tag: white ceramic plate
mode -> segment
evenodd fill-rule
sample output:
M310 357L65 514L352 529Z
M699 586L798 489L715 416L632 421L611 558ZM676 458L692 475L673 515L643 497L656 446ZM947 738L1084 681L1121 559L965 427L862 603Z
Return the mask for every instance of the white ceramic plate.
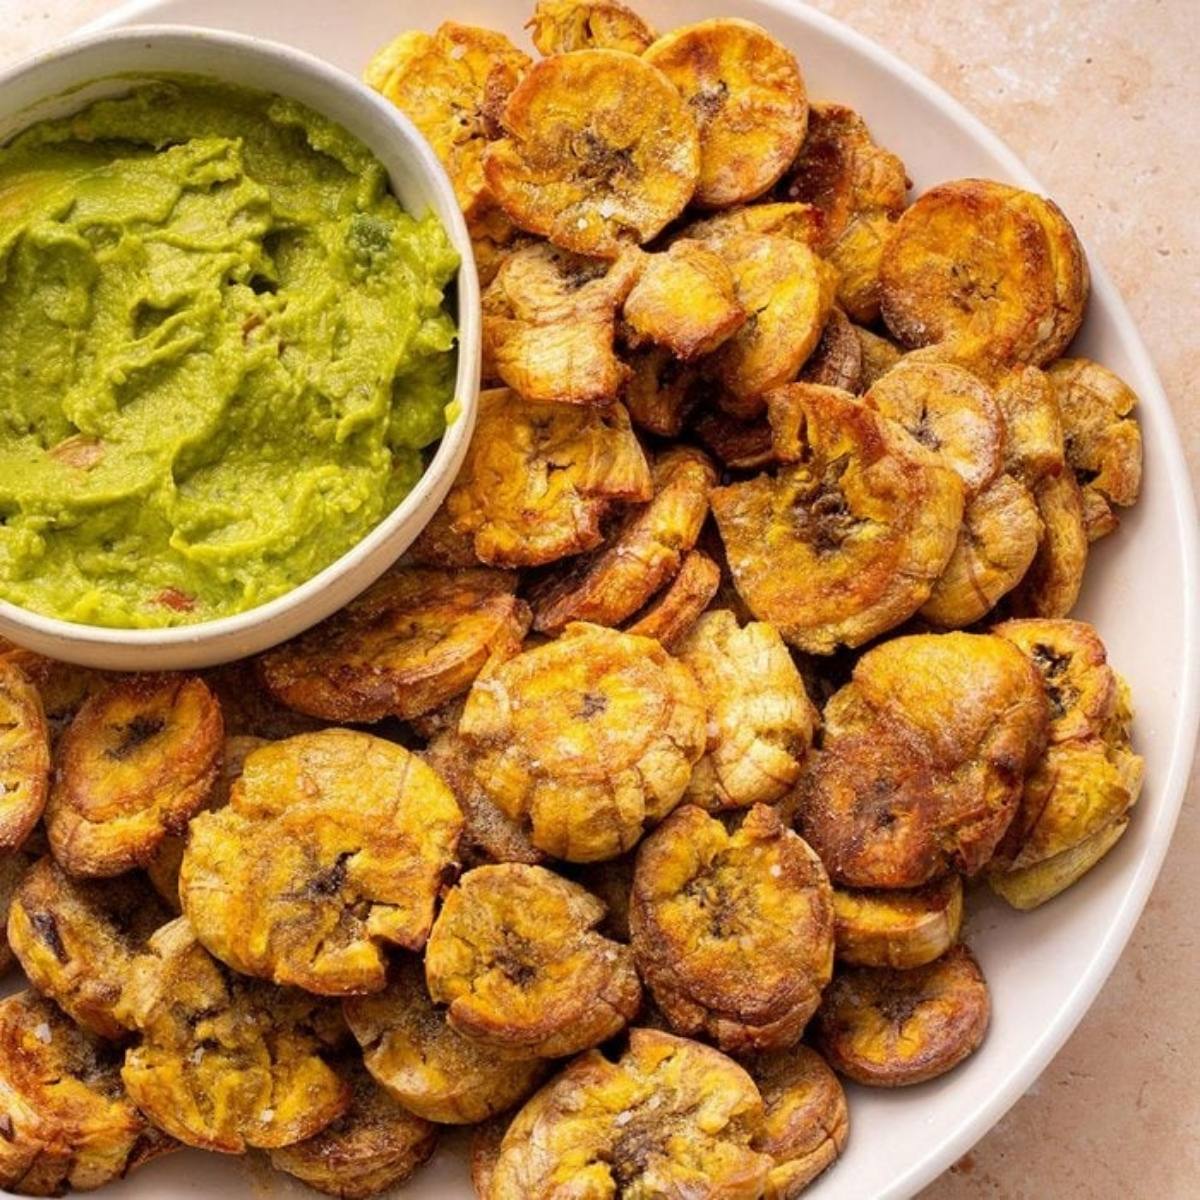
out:
M1169 841L1186 783L1198 721L1197 528L1194 501L1169 407L1129 315L1101 267L1092 259L1094 290L1088 318L1074 349L1104 361L1129 381L1141 396L1146 468L1144 496L1117 534L1095 549L1078 615L1099 625L1115 665L1129 677L1137 707L1136 742L1147 761L1146 788L1130 830L1110 856L1079 885L1033 914L1017 915L982 897L972 911L967 934L991 982L995 1016L986 1044L965 1066L930 1084L892 1094L851 1089L851 1138L844 1158L806 1193L814 1200L898 1200L912 1195L966 1151L1033 1082L1086 1011L1121 952L1151 888ZM796 51L814 96L843 100L862 112L881 141L903 156L918 191L944 179L981 174L1035 189L1039 186L1009 150L944 93L878 47L819 13L777 0L632 0L660 29L717 14L757 19ZM491 25L519 39L533 0L452 0L436 5L388 0L150 0L122 9L103 24L173 21L233 29L288 42L358 71L376 48L405 26L431 27L444 18ZM244 1196L312 1196L311 1192L244 1163L188 1153L153 1163L112 1194L158 1200ZM454 1136L403 1194L415 1200L471 1196L461 1139Z

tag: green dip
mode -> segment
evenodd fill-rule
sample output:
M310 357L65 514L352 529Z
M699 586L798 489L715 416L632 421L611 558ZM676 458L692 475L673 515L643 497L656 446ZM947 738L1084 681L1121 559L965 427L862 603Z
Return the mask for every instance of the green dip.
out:
M33 610L77 622L122 627L154 627L203 621L246 610L292 589L347 551L392 510L423 473L423 450L441 436L453 394L455 325L442 300L458 259L438 221L408 216L390 193L381 163L345 130L294 101L199 79L172 76L60 120L37 124L0 151L0 597Z

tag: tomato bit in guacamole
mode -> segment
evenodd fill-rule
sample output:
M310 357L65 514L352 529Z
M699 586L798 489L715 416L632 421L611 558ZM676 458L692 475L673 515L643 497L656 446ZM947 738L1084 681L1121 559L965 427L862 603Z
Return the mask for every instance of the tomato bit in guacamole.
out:
M200 79L170 78L144 85L125 97L99 101L73 117L37 124L0 151L0 597L39 612L79 622L122 627L164 626L208 620L257 606L313 576L367 534L415 484L423 469L422 451L441 436L453 392L455 327L442 298L458 260L436 218L409 217L389 192L383 165L348 132L296 102Z

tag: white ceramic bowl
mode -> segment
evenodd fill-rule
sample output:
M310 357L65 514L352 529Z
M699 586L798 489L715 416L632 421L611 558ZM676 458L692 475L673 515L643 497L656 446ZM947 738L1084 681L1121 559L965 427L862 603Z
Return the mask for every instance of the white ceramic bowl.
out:
M300 50L239 34L191 28L147 27L94 34L39 56L0 76L0 144L38 120L69 114L100 96L125 92L148 74L185 71L288 96L333 119L361 140L387 168L393 191L407 211L419 217L431 209L442 222L463 263L449 294L456 303L459 334L455 396L461 412L441 440L421 480L402 502L353 548L308 581L268 603L239 614L189 626L149 630L115 629L61 621L0 601L0 634L33 650L84 665L123 670L198 668L252 654L298 633L337 610L379 576L412 542L446 495L465 454L475 420L479 379L480 331L479 291L469 238L449 180L427 144L404 115L349 73Z

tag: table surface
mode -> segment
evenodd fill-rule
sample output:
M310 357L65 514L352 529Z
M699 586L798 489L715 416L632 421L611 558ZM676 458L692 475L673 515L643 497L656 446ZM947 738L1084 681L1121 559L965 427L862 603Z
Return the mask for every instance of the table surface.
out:
M1191 408L1200 303L1200 120L1200 25L1194 0L922 0L816 0L815 6L841 19L892 50L959 98L1013 147L1068 213L1116 279L1156 362L1174 409L1195 479L1200 479L1200 409ZM1190 865L1200 859L1200 770L1194 770L1183 814L1160 880L1123 957L1090 1013L1042 1078L980 1144L922 1194L922 1200L1077 1200L1181 1199L1200 1189L1200 1037L1194 1012L1200 981L1195 915L1200 903L1200 878ZM0 63L40 48L115 5L118 0L0 0Z

